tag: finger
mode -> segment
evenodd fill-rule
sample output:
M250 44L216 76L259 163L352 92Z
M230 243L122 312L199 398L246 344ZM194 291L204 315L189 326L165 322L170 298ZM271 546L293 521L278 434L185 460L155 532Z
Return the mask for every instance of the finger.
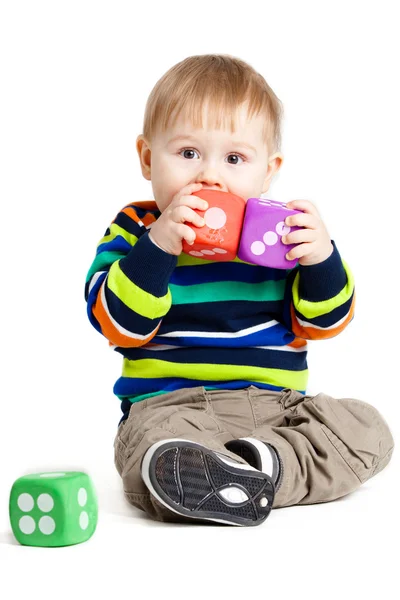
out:
M293 200L287 203L286 204L286 208L292 209L301 210L309 214L313 214L314 215L319 216L318 210L317 209L314 205L314 204L307 200Z
M282 241L285 245L296 244L300 244L306 242L312 242L316 240L317 235L315 229L300 229L302 230L297 230L281 237Z
M188 244L192 245L194 242L196 238L196 234L192 228L187 225L180 223L181 224L176 224L176 229L175 230L180 239L185 240Z
M192 223L198 227L203 227L205 223L204 219L197 213L189 207L185 205L181 205L174 208L171 214L171 219L177 223L181 223L188 222Z
M188 185L184 187L174 196L173 201L179 201L180 198L185 195L189 195L196 191L199 191L203 187L201 183L194 183Z
M287 260L292 260L301 258L306 255L311 253L313 250L315 246L315 242L309 242L307 243L303 243L298 245L293 248L285 255Z
M300 213L296 214L290 215L285 219L285 224L289 226L295 226L304 227L312 229L317 229L319 225L320 221L319 217L312 215L308 213Z
M192 208L196 208L200 210L206 210L208 207L208 202L203 199L199 197L190 195L184 195L179 198L175 204L175 206L186 205L184 206L189 206Z
M195 183L189 184L181 189L179 193L182 194L186 194L191 193L195 190L200 189L203 187L202 183L196 182L198 183Z

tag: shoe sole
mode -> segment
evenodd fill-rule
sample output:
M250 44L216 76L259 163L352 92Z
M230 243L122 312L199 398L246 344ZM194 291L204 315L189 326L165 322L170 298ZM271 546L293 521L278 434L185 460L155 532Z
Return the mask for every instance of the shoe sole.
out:
M147 487L157 500L170 510L186 517L240 526L252 526L261 524L268 516L272 508L275 492L273 481L268 475L246 464L236 463L226 456L225 460L213 451L199 444L185 440L174 440L162 441L152 445L143 457L141 468L142 477Z

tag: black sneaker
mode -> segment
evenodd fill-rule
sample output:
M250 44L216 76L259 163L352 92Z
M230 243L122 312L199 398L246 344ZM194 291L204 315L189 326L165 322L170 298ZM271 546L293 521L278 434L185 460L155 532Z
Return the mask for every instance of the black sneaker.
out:
M277 492L282 482L283 470L283 466L282 461L277 451L270 444L254 438L249 437L245 437L229 441L224 445L229 451L238 455L256 469L268 474L271 478L275 487L275 492Z
M159 502L174 512L186 517L240 526L259 525L267 518L272 508L275 492L274 484L269 476L248 464L244 464L233 460L229 457L211 450L197 443L183 439L167 439L153 444L144 455L141 465L141 475L148 489Z

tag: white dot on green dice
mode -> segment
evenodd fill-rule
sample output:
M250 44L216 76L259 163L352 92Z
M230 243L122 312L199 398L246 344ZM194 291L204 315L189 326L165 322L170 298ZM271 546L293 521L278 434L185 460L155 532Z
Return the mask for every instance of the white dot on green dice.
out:
M53 509L54 505L54 501L52 497L48 494L44 493L39 496L37 502L39 507L41 511L45 512L49 512Z
M80 506L84 506L86 504L87 500L87 493L85 489L86 488L80 488L78 494L78 502Z
M87 513L84 510L80 515L79 522L81 529L85 530L88 526L89 522L89 518Z
M55 528L56 527L55 522L52 518L48 516L43 516L39 521L39 528L41 532L45 535L50 535L54 532Z
M17 502L19 507L21 511L25 512L29 512L33 509L34 505L34 501L32 496L31 495L27 493L22 493L18 498Z
M36 526L35 522L33 518L29 516L23 516L19 521L19 527L22 533L28 535L32 534L36 527Z

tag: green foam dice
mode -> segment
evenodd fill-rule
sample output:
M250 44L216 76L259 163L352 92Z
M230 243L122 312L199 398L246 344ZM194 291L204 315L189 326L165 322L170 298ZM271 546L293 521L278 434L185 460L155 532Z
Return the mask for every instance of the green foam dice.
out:
M23 545L52 547L59 546L65 546L83 542L89 539L96 529L98 513L98 506L96 492L91 479L86 473L77 471L66 472L36 473L23 476L15 481L10 492L9 513L12 530L18 542Z

